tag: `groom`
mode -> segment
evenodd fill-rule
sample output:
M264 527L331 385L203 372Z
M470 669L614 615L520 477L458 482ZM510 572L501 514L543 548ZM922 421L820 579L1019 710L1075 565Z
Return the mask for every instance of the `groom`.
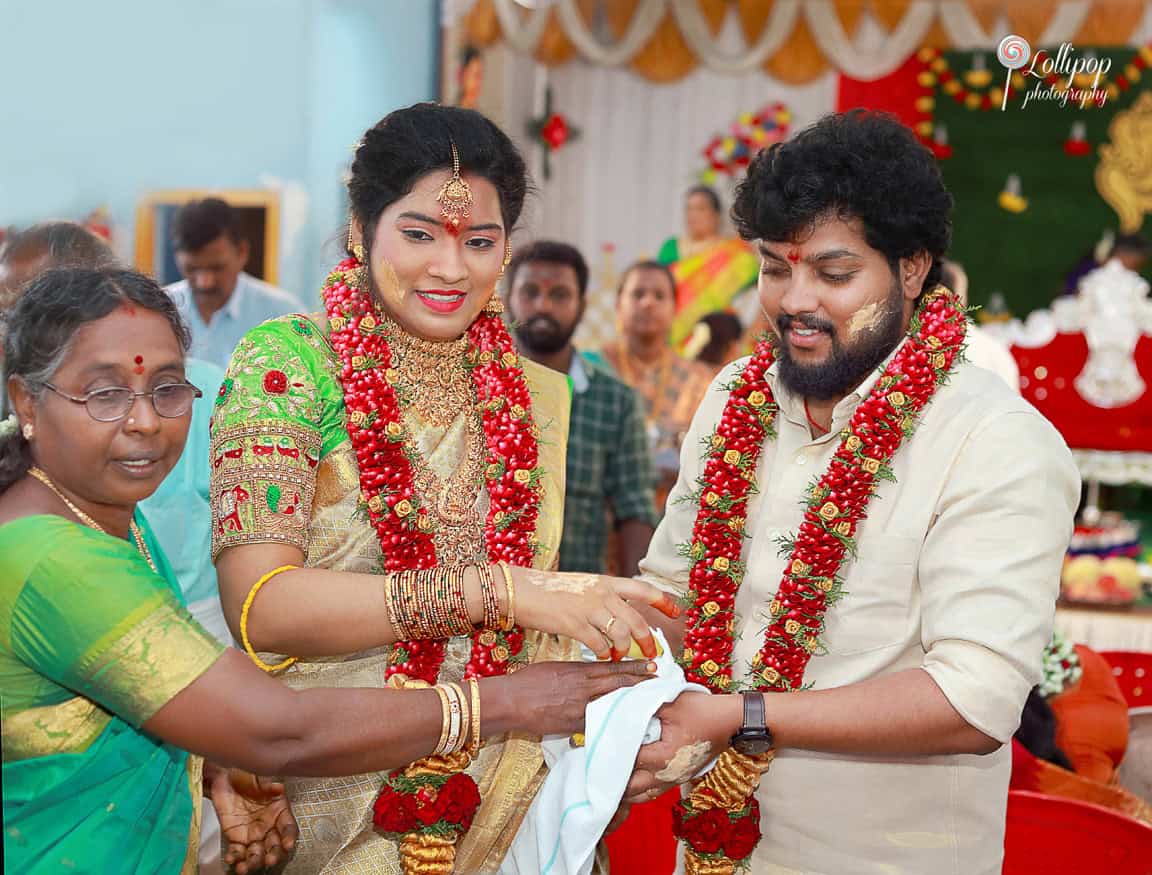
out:
M994 375L951 354L932 329L932 312L959 313L933 292L949 241L951 201L933 158L902 125L888 116L858 112L828 116L790 141L760 152L740 189L732 212L743 237L757 242L762 260L758 294L777 347L761 393L738 389L754 417L724 416L730 385L748 362L736 362L713 384L684 443L680 477L641 569L644 577L675 592L689 592L689 571L700 561L688 624L724 617L719 638L689 634L685 660L698 678L725 686L723 660L701 659L730 647L732 689L753 684L768 693L686 694L662 709L663 739L642 749L628 793L643 800L686 778L736 738L736 750L778 752L756 793L762 838L749 860L756 873L923 873L982 875L1000 872L1012 736L1029 690L1041 678L1041 653L1050 637L1060 569L1079 496L1079 479L1068 450L1054 429ZM747 534L736 557L709 559L717 548L693 526L727 508L726 490L739 489L741 478L700 480L716 429L724 440L718 454L737 465L752 444L761 447L747 504L720 516ZM857 442L859 418L892 416L917 420L914 435L880 425ZM722 598L703 603L699 586L723 586L741 570L745 568L731 614ZM810 489L838 454L848 484L813 496ZM878 484L862 515L850 511L859 501L857 463ZM773 399L779 411L757 441L750 422L771 414ZM677 641L686 635L684 619L660 624ZM843 552L834 571L812 569ZM869 461L892 451L885 467Z

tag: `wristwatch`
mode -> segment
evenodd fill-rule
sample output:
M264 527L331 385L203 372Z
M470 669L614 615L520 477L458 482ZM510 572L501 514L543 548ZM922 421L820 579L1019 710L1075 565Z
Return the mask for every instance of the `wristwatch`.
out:
M766 723L764 697L760 692L746 691L741 694L743 698L743 724L739 731L730 739L730 746L740 754L751 756L764 754L773 748L773 737Z

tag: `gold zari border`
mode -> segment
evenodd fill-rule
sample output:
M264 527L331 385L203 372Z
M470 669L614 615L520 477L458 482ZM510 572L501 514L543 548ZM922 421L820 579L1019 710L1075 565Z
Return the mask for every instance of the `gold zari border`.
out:
M130 722L140 725L148 720L164 705L210 668L225 649L223 645L198 628L188 613L179 611L167 599L138 622L86 667L87 682L104 690L111 710Z
M83 753L111 721L111 715L94 702L79 695L60 703L35 707L16 713L1 722L0 729L3 739L3 762L14 762L61 753Z

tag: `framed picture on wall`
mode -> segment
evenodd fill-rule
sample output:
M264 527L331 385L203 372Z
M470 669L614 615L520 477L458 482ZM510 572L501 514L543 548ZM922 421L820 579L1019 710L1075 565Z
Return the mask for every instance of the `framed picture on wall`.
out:
M278 282L279 256L279 201L277 192L261 190L189 190L153 191L141 199L137 209L134 259L137 269L152 276L162 285L182 279L176 263L170 230L175 213L186 203L208 197L218 197L230 204L237 211L242 236L249 242L250 255L244 270L251 275L274 285Z

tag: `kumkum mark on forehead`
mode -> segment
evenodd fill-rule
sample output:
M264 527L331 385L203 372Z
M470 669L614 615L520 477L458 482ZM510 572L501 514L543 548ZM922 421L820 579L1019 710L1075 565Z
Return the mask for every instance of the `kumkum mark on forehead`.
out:
M141 375L144 373L145 369L143 365L144 360L142 356L136 355L134 359L135 366L133 370L137 375Z
M799 263L801 255L799 249L795 247L792 247L787 250L786 255L787 260L794 264Z

